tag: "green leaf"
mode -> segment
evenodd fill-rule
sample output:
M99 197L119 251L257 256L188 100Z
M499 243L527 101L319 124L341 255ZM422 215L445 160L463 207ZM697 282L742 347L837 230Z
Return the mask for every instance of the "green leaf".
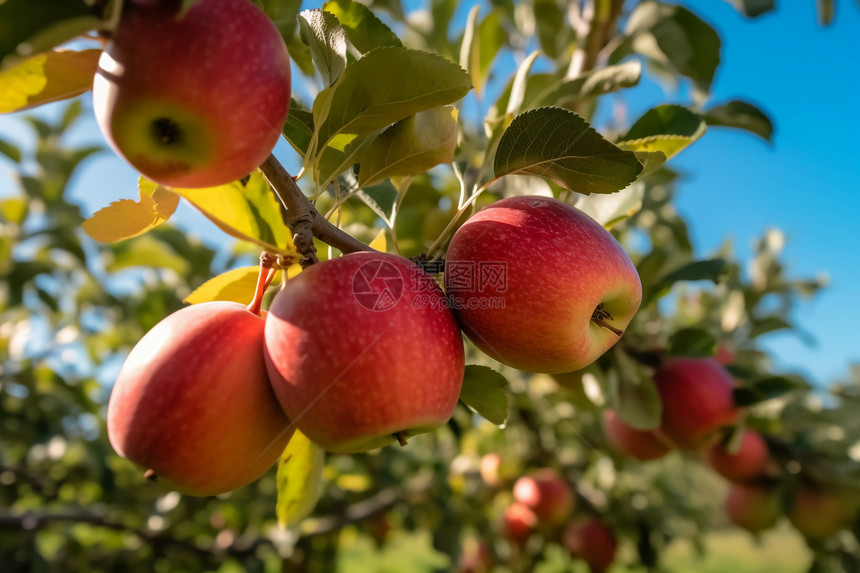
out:
M512 81L510 89L505 113L506 117L506 122L511 120L520 113L524 102L528 87L529 73L534 62L541 53L535 50L519 65Z
M294 100L292 99L289 113L283 129L283 133L285 137L290 144L300 155L305 156L314 132L313 116L310 111L302 107Z
M533 11L536 27L536 35L542 51L550 58L555 59L563 55L570 41L571 31L567 24L565 14L556 0L534 0Z
M144 235L129 241L115 243L111 245L114 255L106 267L109 272L113 272L134 267L151 267L172 269L181 276L185 276L189 269L189 262L161 241L149 235Z
M506 34L502 28L498 12L492 11L479 25L478 18L480 5L474 5L469 13L460 51L460 65L470 73L476 93L481 93L488 77L490 68L494 59L507 40Z
M0 113L10 113L77 96L91 89L101 50L92 49L80 51L67 50L46 52L22 61L16 65L0 71Z
M16 163L20 163L22 159L22 154L20 148L5 140L0 139L0 153Z
M95 240L103 242L116 242L141 235L167 221L177 208L179 201L179 195L140 176L138 185L139 189L139 200L121 199L98 211L82 223L83 230Z
M835 5L833 0L817 0L817 6L818 20L820 24L826 26L831 24L835 15Z
M0 200L0 216L2 220L19 226L23 223L29 212L29 203L24 197L11 197Z
M752 384L733 389L733 395L734 403L738 406L747 406L783 396L789 392L796 390L807 390L811 387L806 382L800 379L783 376L773 376L759 380Z
M592 193L609 193L622 189L631 183L643 168L632 152L621 150L601 136L581 117L566 109L551 107L528 111L516 117L502 136L496 154L494 166L496 177L513 174L542 176L569 190L588 195Z
M671 356L702 357L710 357L715 355L717 348L717 339L712 333L706 330L697 328L685 328L675 332L670 336L667 351Z
M278 494L276 508L277 521L281 527L289 527L299 523L312 512L322 492L322 477L325 455L324 451L296 429L279 460L276 479Z
M502 427L506 424L509 404L508 383L504 376L488 367L476 365L466 365L463 383L459 399L468 407L495 425Z
M633 50L651 59L659 65L692 79L697 88L705 92L709 91L715 73L720 61L721 40L719 34L708 24L692 12L680 6L649 0L638 4L629 17L626 29Z
M612 354L615 360L615 368L609 369L607 378L610 392L612 406L618 413L622 420L629 425L641 430L650 430L659 427L662 413L662 403L657 389L651 376L638 364L634 362L622 351L617 351Z
M298 31L298 17L301 7L301 0L254 0L259 4L261 8L275 25L286 39L290 39L295 37Z
M332 14L319 9L303 10L299 15L299 23L301 38L310 49L312 58L316 68L321 75L325 85L330 86L335 82L344 70L346 65L348 46L345 32L337 18Z
M754 105L743 101L734 100L725 104L709 108L705 113L704 118L708 125L742 129L759 136L769 142L772 140L773 128L772 122L766 114Z
M391 177L417 175L422 173L441 163L449 163L453 161L458 139L457 114L456 107L444 106L425 111L394 124L374 140L363 157L358 176L359 186L364 187Z
M594 219L608 230L618 223L630 217L641 210L645 192L645 185L637 182L617 193L607 194L595 194L582 198L576 202L576 207Z
M730 3L740 12L744 15L751 18L757 17L775 9L775 0L725 0Z
M760 319L755 319L751 330L749 336L753 338L760 336L764 334L779 330L792 328L792 324L788 322L784 319L778 316L770 316Z
M650 110L637 120L627 133L616 142L619 147L637 152L646 152L650 154L656 152L662 153L667 160L672 157L702 136L706 130L706 124L701 116L681 106L673 105L662 105ZM653 164L648 166L652 171L655 167ZM655 159L651 157L646 157L646 161Z
M557 105L563 105L582 100L589 97L595 97L638 85L641 77L641 64L637 61L629 61L621 64L603 67L588 72L575 78L562 81L558 86L552 104Z
M323 10L332 13L341 23L347 38L356 49L363 54L367 53L378 47L391 46L401 47L402 43L389 27L373 14L369 8L360 2L349 0L332 0L323 4Z
M697 261L689 263L678 269L667 274L661 281L667 284L673 284L679 281L686 281L709 280L717 284L724 279L728 270L728 263L723 259L708 259L710 260Z

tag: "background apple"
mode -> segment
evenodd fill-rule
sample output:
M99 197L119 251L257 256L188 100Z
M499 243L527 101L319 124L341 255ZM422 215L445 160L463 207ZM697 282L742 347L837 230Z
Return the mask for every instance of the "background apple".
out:
M571 523L565 530L563 534L563 541L572 556L584 559L593 573L602 573L607 570L614 561L617 548L617 544L614 534L603 524L595 519L589 519L585 521Z
M236 489L260 477L277 460L293 432L291 424L282 411L269 384L262 352L264 319L235 302L208 302L184 308L168 316L149 331L133 349L124 363L112 390L108 407L107 425L110 442L118 453L170 482L183 492L195 495L214 495Z
M539 521L533 510L521 502L514 502L506 508L503 519L503 532L506 538L515 544L520 545L524 545L532 534L536 529Z
M554 470L550 468L541 468L530 475L519 478L515 483L513 489L514 500L530 508L537 517L541 525L552 527L557 526L569 518L575 507L575 498L569 484Z
M469 219L455 233L448 248L445 275L446 292L455 300L455 311L465 333L477 347L500 362L522 370L553 373L573 371L587 366L614 345L638 309L641 298L641 284L636 270L625 251L608 231L585 214L567 204L553 198L521 196L504 199L487 206Z
M603 416L603 425L607 440L611 447L619 453L643 461L658 459L666 455L672 448L657 437L653 432L640 430L625 423L614 410L605 410Z
M852 512L846 499L842 499L833 492L810 486L800 486L794 492L791 508L787 514L789 520L799 533L808 539L818 541L828 538L849 525L852 518Z
M743 481L750 480L760 475L764 472L768 459L768 449L765 441L760 434L749 430L744 430L739 449L736 453L729 453L722 444L716 444L708 450L707 459L710 466L718 473L730 481Z
M759 533L773 527L777 522L781 514L781 507L779 494L776 488L768 484L744 483L732 483L728 488L724 503L724 508L727 516L732 523L752 533Z
M450 418L459 396L464 373L464 351L461 333L438 285L423 270L405 258L390 254L362 252L315 264L287 282L271 303L265 327L265 352L270 379L284 409L302 432L328 451L344 453L372 450L399 439L436 428Z
M267 16L249 0L200 0L181 18L177 16L178 2L126 4L119 23L102 55L94 82L94 106L97 122L110 145L142 174L158 183L178 187L206 187L229 183L250 173L266 159L280 136L290 104L290 60L283 38Z
M660 434L682 449L696 449L708 446L718 439L721 430L737 422L739 415L733 400L733 391L736 383L724 366L712 358L678 358L667 361L656 371L654 379L663 403Z

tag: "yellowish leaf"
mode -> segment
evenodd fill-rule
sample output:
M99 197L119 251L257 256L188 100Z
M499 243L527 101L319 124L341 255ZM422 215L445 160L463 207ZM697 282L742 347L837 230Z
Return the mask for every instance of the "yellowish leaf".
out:
M201 285L185 298L184 302L191 304L213 301L231 301L249 305L255 293L259 270L258 266L249 266L231 270L210 279ZM301 267L296 263L287 268L287 278L291 278L301 272ZM278 270L272 280L272 285L276 284L281 280L282 272Z
M386 233L385 229L382 229L370 244L371 248L381 252L386 252L387 248L387 242Z
M0 113L10 113L77 96L91 89L99 58L102 51L98 49L89 49L81 51L61 50L42 53L27 59L8 69L0 71Z
M116 242L143 234L167 221L178 206L179 196L171 191L141 177L139 181L139 201L124 199L117 201L98 211L91 217L84 221L82 225L86 233L96 240L104 242Z
M276 512L279 526L288 527L299 523L312 512L322 492L322 475L324 463L324 451L300 432L296 430L285 449L279 461L276 480L278 493Z

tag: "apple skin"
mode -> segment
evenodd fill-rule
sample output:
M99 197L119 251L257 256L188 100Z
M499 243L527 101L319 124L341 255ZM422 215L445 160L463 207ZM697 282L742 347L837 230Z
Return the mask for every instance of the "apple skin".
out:
M444 297L436 282L413 262L393 254L361 252L314 264L286 283L271 303L265 327L265 354L271 383L286 413L306 436L329 452L352 453L372 450L389 444L397 433L406 436L429 431L447 422L460 396L465 363L462 335ZM365 279L359 291L372 287L372 294L356 295L355 286ZM374 293L395 294L390 298L374 298ZM384 303L385 308L372 309L375 302Z
M538 519L541 525L550 528L560 525L569 518L575 507L575 498L568 483L554 470L550 468L542 468L530 475L519 478L515 483L513 489L513 496L516 501L530 508Z
M603 423L606 438L612 449L621 454L643 461L655 460L663 457L673 449L658 438L653 432L640 430L625 423L614 410L604 410Z
M573 556L583 559L589 566L592 573L604 573L614 561L617 549L617 542L612 531L600 522L594 519L588 519L587 521L571 523L565 530L562 538L565 546Z
M455 312L465 333L478 348L498 361L521 370L550 373L567 372L580 369L592 363L618 341L619 335L593 322L592 316L599 304L612 318L606 321L619 330L624 330L638 309L641 299L641 283L635 267L625 251L610 233L582 212L553 198L521 196L504 199L491 204L474 215L456 231L448 247L445 275L446 292L453 298ZM481 280L479 275L499 270L498 282Z
M718 439L721 430L736 423L740 414L733 401L733 392L736 382L722 364L712 358L678 358L665 362L655 373L654 380L663 403L661 423L659 434L681 449L696 450L708 447Z
M781 505L778 490L771 485L754 483L730 483L724 502L724 509L729 520L735 525L752 533L760 533L776 525L781 515Z
M276 462L293 433L293 428L281 409L268 381L262 350L265 320L236 302L207 302L183 308L167 317L150 330L132 350L121 369L110 396L107 415L108 437L118 454L155 473L184 493L202 496L228 492L256 480Z
M248 175L268 157L278 140L288 112L291 92L290 59L283 38L268 17L249 0L200 0L181 19L176 13L178 2L140 2L126 5L119 23L101 57L93 86L94 109L99 127L112 148L144 176L166 186L193 188L223 185Z
M809 540L820 541L828 538L849 525L853 516L850 510L848 501L832 492L808 486L802 486L795 489L792 506L787 515L788 519L799 533Z
M719 474L730 481L741 482L751 480L763 474L768 461L768 447L761 435L753 431L745 430L741 439L740 449L735 453L728 452L719 444L714 445L708 450L707 457L708 464Z
M537 528L539 520L531 508L522 503L515 501L506 508L503 519L503 532L505 537L514 544L520 546L525 545L532 534Z

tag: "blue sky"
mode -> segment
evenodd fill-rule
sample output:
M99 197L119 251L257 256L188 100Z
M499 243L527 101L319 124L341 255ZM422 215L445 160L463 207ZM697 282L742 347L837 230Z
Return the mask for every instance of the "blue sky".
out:
M685 3L718 29L723 39L722 64L714 81L712 102L740 98L754 102L769 113L777 126L772 146L740 131L714 129L672 161L674 167L688 174L680 187L676 205L689 222L698 252L705 257L729 239L742 259L750 258L753 242L769 228L778 227L788 236L784 259L793 277L812 277L826 272L831 284L816 300L802 304L794 318L797 324L814 336L818 343L810 347L794 335L774 333L762 339L775 354L777 369L804 372L820 385L846 375L848 362L860 362L860 197L856 175L860 174L860 32L860 9L855 2L839 1L836 22L826 29L817 25L814 2L781 1L779 10L752 21L743 17L727 2L710 0ZM136 197L136 173L118 158L107 152L86 163L73 186L72 196L90 213L116 199ZM632 119L659 103L689 103L681 93L669 92L647 79L626 94ZM182 205L174 219L206 239L219 240L223 235L193 209ZM21 140L25 131L16 117L0 116L0 137ZM73 141L103 142L90 116L73 134ZM0 158L0 196L8 194L12 186L8 164ZM280 157L290 157L293 153L283 143L275 152Z

